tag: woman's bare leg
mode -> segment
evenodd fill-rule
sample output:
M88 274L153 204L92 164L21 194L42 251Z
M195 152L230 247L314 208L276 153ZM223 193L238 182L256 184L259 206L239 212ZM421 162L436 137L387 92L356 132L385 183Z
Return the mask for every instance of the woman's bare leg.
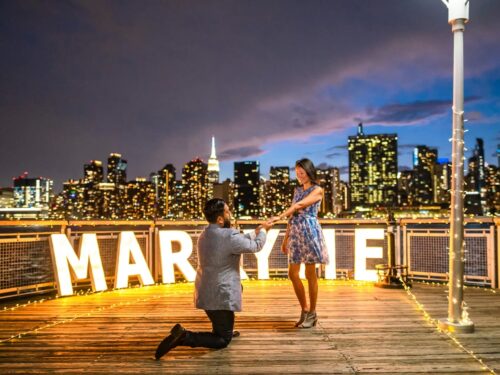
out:
M303 311L308 311L307 305L307 301L304 287L301 280L299 276L300 264L289 264L289 268L288 273L289 277L292 282L294 289L295 293Z
M310 307L309 312L316 312L316 307L318 292L318 284L315 264L306 264L306 278L308 282L309 296L310 303Z

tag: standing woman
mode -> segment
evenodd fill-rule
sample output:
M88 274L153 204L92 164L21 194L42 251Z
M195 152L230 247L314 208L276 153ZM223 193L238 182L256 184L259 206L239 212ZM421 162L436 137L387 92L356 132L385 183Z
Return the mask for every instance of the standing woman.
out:
M288 254L289 267L288 274L294 288L295 293L302 309L300 318L294 326L302 328L310 328L316 325L317 321L316 306L318 291L318 286L316 270L316 264L327 264L329 260L326 246L321 227L318 220L318 213L323 195L323 190L316 181L316 170L312 162L308 159L300 159L295 166L296 176L300 186L295 189L292 205L280 215L271 219L275 221L289 217L286 234L281 249L283 253ZM305 264L309 293L309 307L307 301L304 287L299 275L300 263Z

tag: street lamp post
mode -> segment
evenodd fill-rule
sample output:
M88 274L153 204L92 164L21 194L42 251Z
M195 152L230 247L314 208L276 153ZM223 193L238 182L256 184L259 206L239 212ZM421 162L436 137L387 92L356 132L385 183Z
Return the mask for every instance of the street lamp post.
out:
M452 109L453 115L452 156L452 178L451 203L449 253L449 297L448 318L439 321L441 328L452 332L469 333L474 332L474 323L468 319L468 315L464 313L463 302L464 260L464 198L463 194L464 188L464 86L463 37L465 25L469 18L469 0L442 0L449 10L449 22L452 26L452 30L454 37L453 93L453 105Z

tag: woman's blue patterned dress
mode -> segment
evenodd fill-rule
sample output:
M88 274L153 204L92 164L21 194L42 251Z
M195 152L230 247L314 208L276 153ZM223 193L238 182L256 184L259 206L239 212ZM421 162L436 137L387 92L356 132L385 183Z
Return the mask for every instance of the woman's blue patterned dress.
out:
M292 264L298 264L302 263L309 264L328 264L329 260L326 246L321 227L318 220L318 212L322 201L319 201L314 204L303 209L295 213L289 220L289 234L287 247L289 251L288 261ZM314 185L304 191L303 187L296 188L294 193L293 204L303 199L315 189L319 186Z

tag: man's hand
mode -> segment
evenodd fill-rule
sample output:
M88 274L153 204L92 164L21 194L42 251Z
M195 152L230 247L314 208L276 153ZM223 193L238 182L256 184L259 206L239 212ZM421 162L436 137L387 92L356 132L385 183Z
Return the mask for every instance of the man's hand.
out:
M261 229L265 229L266 231L273 227L274 223L272 220L268 220L268 221L263 222L255 229L255 233L258 235Z
M260 226L266 230L266 231L273 227L274 223L272 220L268 220L264 222L260 225Z

